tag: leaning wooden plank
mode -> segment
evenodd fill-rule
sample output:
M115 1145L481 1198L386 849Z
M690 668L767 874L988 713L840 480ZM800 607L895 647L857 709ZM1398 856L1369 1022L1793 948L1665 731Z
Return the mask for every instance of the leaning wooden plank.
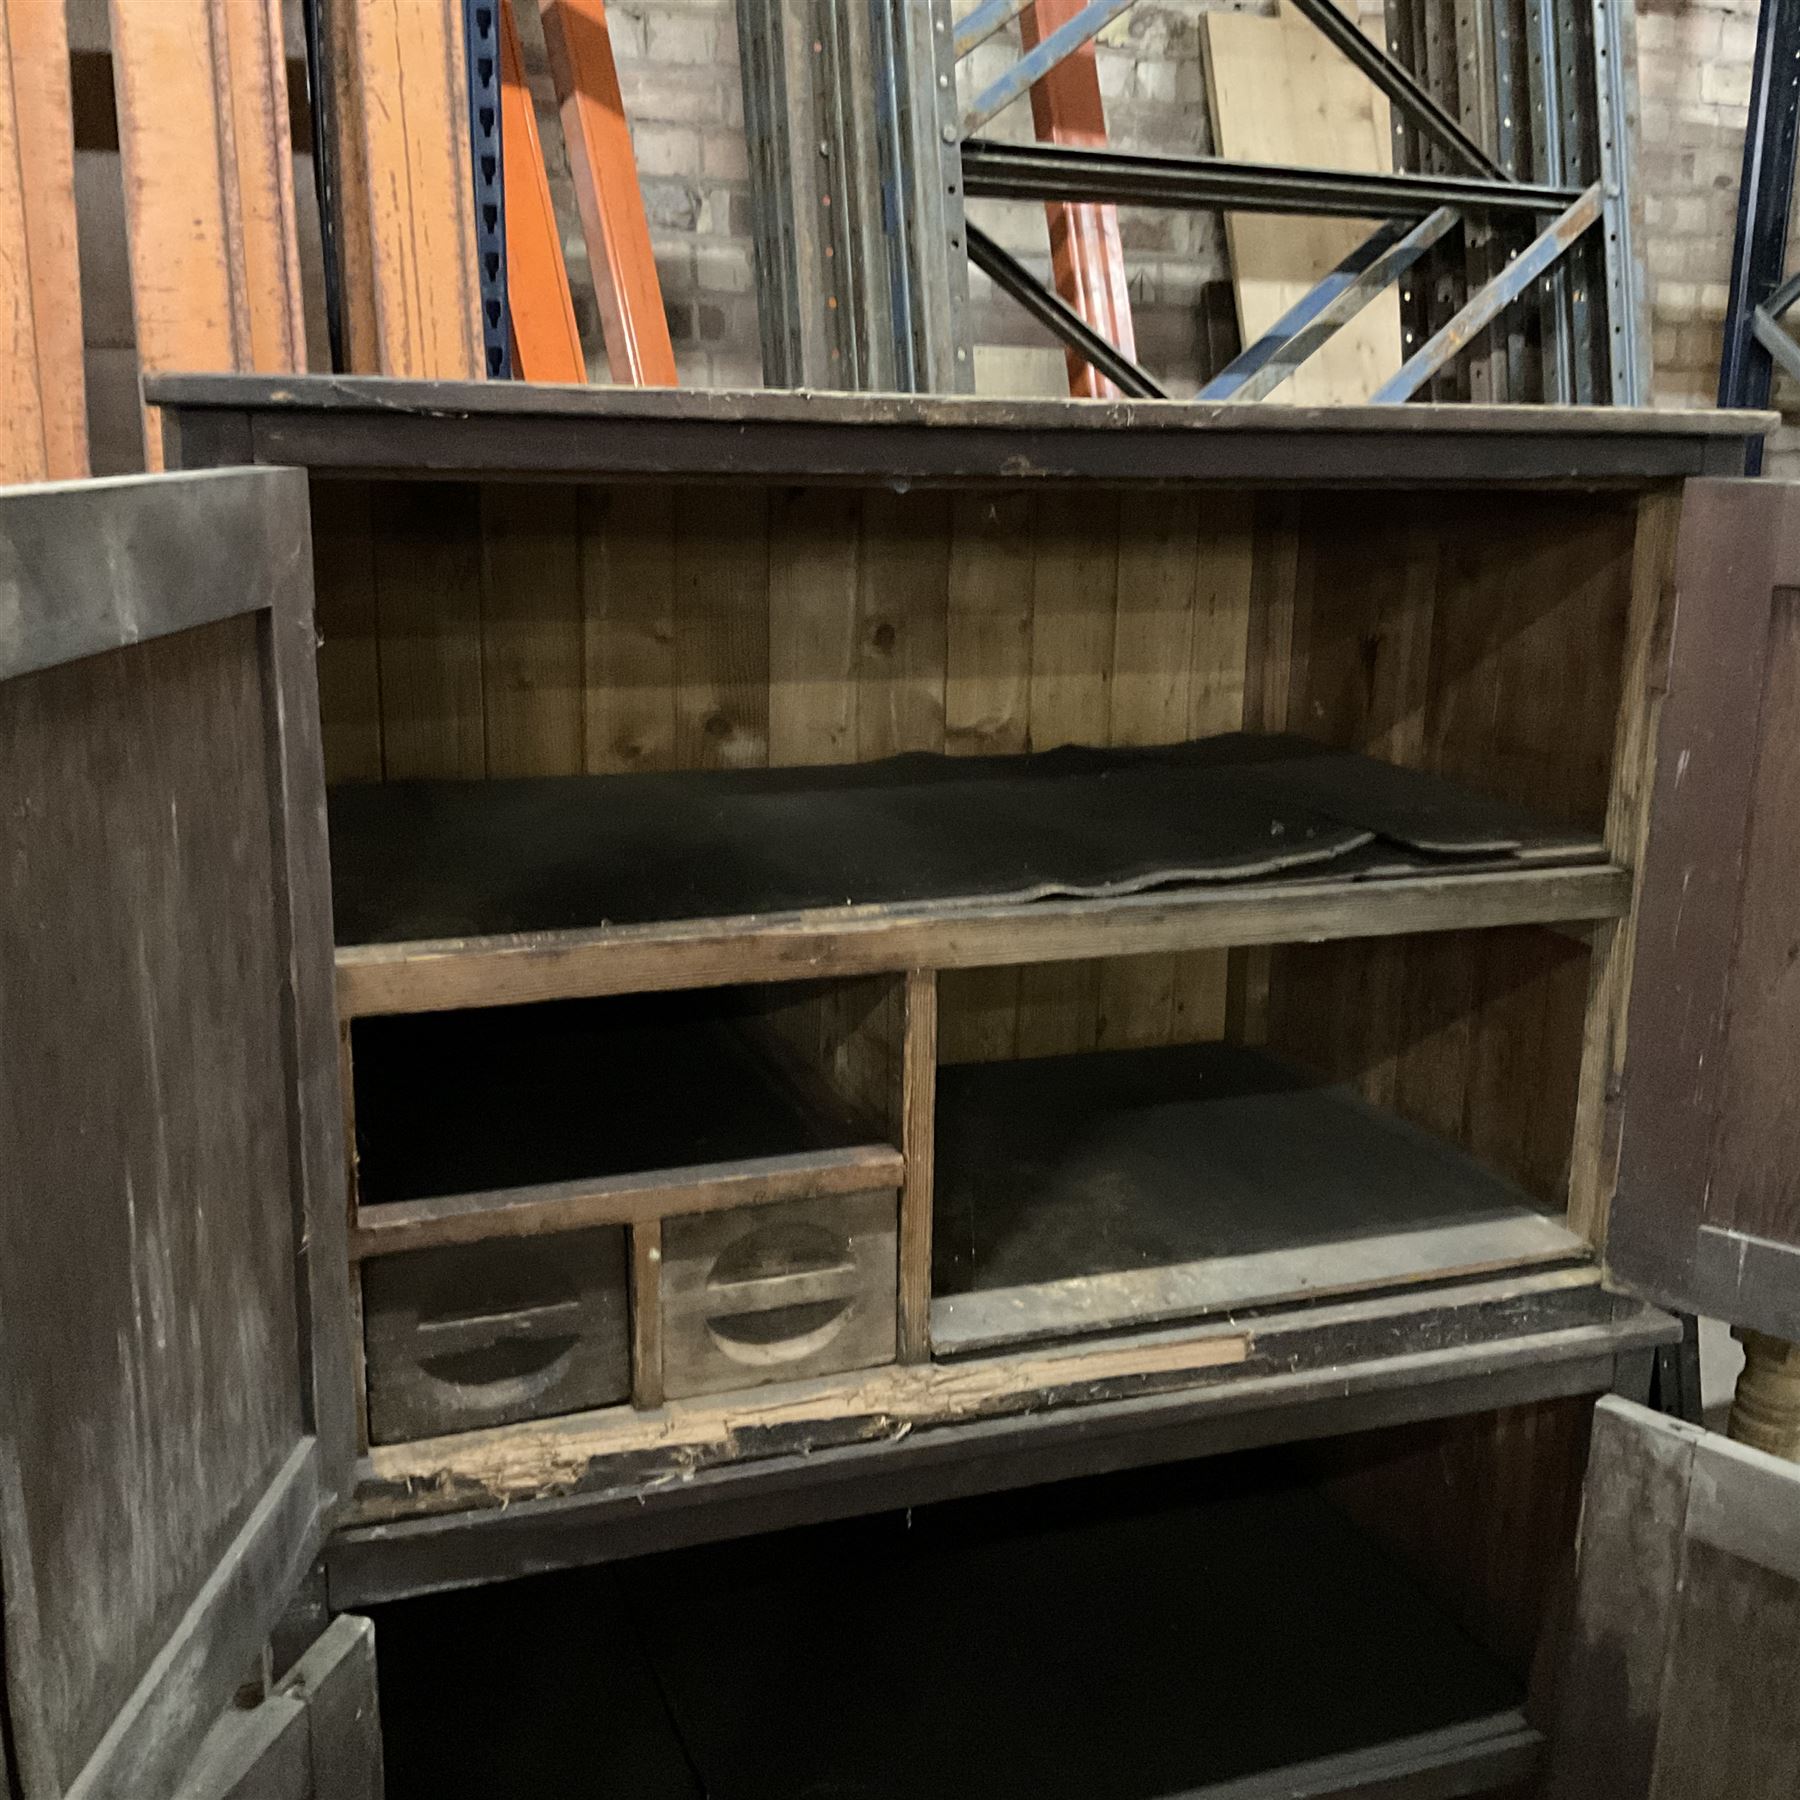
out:
M67 28L62 0L0 0L0 389L6 397L0 412L0 481L71 480L87 473L84 363L78 268Z
M306 358L280 5L271 0L111 0L111 27L137 350L142 371L231 371L277 374L304 370ZM146 417L146 463L161 467L160 428L153 410Z
M603 1178L383 1204L360 1208L351 1235L351 1253L356 1259L494 1239L536 1236L606 1225L636 1225L668 1217L900 1186L905 1159L890 1146L874 1144Z
M1567 923L1618 917L1630 900L1631 876L1619 867L1595 867L1345 882L1270 884L1093 901L1052 901L935 913L886 909L848 909L759 921L718 921L535 934L529 937L354 945L337 951L339 1006L345 1016L432 1011L555 998L926 968L948 969L1321 939L1372 937L1528 923Z
M480 379L485 371L477 278L467 86L459 7L433 0L335 0L332 42L340 150L341 206L346 220L345 301L349 362L359 372L433 379Z
M600 307L611 375L616 383L638 386L674 386L678 377L607 22L604 0L550 0L543 12L545 36Z
M1209 12L1204 21L1209 102L1219 154L1233 159L1386 172L1392 168L1389 109L1383 96L1291 6L1279 6L1274 18ZM1243 342L1252 343L1368 236L1367 221L1227 213L1226 228ZM1277 391L1280 399L1298 404L1359 403L1400 363L1399 297L1390 291L1377 298L1315 353Z

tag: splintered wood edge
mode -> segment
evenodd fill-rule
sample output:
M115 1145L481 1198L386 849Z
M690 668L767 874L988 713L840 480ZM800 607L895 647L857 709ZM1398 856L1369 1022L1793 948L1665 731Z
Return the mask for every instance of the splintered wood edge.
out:
M1346 882L1267 883L1224 890L933 910L869 907L800 914L339 947L336 956L339 1011L345 1018L755 982L988 966L1121 955L1540 924L1592 923L1621 917L1631 902L1632 875L1620 865L1604 864Z
M698 1463L732 1458L742 1439L771 1432L856 1421L858 1438L899 1437L918 1427L1031 1411L1053 1399L1059 1407L1116 1396L1118 1384L1140 1379L1179 1377L1242 1364L1251 1353L1250 1333L1215 1329L1183 1337L950 1364L895 1365L855 1375L673 1404L650 1416L622 1410L525 1426L503 1427L373 1449L364 1468L365 1485L388 1491L391 1505L370 1496L357 1504L358 1524L389 1514L449 1510L553 1493L576 1486L597 1462L651 1453Z

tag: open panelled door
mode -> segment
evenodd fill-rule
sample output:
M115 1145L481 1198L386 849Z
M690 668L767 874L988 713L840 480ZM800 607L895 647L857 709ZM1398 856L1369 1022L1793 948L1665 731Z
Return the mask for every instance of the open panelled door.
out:
M1608 1397L1597 1406L1584 1488L1575 1611L1553 1705L1545 1800L1791 1800L1800 1787L1800 1467L1619 1399Z
M1683 509L1668 687L1662 704L1648 848L1641 868L1630 1019L1619 1105L1619 1176L1606 1250L1610 1272L1656 1301L1800 1342L1800 789L1800 483L1705 480L1688 484Z
M353 1440L324 798L315 688L306 478L298 471L252 470L20 489L0 496L0 1415L0 1546L6 1778L22 1800L183 1794L194 1753L252 1670L315 1552L348 1474Z

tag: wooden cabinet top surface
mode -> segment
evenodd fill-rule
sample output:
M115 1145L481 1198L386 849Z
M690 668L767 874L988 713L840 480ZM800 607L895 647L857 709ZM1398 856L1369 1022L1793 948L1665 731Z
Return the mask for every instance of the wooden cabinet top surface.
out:
M1753 412L1413 405L1318 408L1163 401L1089 402L774 391L658 390L324 376L163 375L146 379L146 399L168 413L169 466L203 467L228 462L289 462L317 469L451 475L724 477L926 483L1091 480L1125 484L1171 482L1229 485L1627 485L1742 472L1745 445L1774 427L1774 415Z

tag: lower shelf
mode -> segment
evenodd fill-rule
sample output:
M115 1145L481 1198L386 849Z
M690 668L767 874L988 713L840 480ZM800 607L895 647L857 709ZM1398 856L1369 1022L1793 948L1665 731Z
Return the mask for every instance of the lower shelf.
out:
M1265 1053L1224 1042L947 1067L939 1077L932 1323L934 1351L954 1355L1287 1302L1580 1258L1587 1246L1521 1189L1449 1143Z
M1276 1458L1256 1457L1085 1482L644 1559L601 1570L393 1607L378 1618L391 1795L636 1793L646 1800L788 1800L800 1793L852 1800L1149 1800L1478 1793L1527 1775L1539 1740L1519 1714L1520 1685L1419 1590L1403 1570Z

